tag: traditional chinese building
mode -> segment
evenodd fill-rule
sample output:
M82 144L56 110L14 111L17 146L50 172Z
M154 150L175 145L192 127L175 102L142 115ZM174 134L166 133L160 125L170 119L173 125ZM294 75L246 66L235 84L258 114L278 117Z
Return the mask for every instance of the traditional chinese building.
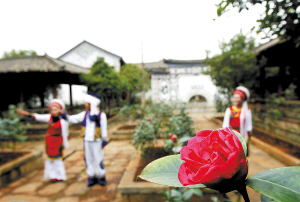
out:
M84 41L79 44L62 55L57 59L76 65L86 68L90 69L98 57L103 57L105 62L114 68L116 72L119 72L122 65L126 64L121 57L115 54L101 48L87 41ZM87 87L83 85L72 85L73 96L73 100L74 104L84 104L83 96L87 91ZM66 104L70 104L69 99L70 92L70 88L66 85L62 84L59 91L59 98L63 100Z
M300 86L299 71L300 61L299 63L300 47L292 40L280 40L279 37L259 46L252 51L257 53L257 58L260 68L260 74L258 84L258 88L254 89L257 94L261 97L265 97L266 93L278 93L279 95L283 95L285 90L292 84L297 86L295 92L299 98L300 96Z
M207 66L205 64L203 60L182 60L164 59L157 62L144 63L144 67L151 75L151 95L152 101L157 102L163 101L164 102L176 101L190 103L199 104L203 106L214 106L214 102L217 91L217 87L213 83L211 77L202 73L207 70Z
M46 101L48 98L57 97L57 86L62 83L66 84L67 88L71 89L71 84L81 84L79 77L80 74L89 72L90 70L61 60L53 58L47 55L42 56L36 56L4 59L0 59L0 76L1 94L2 96L0 110L7 110L8 104L16 104L24 101L30 107L43 107L47 105ZM29 103L33 96L38 99L35 99L38 104L37 106L31 106L35 104ZM69 91L68 102L72 104L72 91Z

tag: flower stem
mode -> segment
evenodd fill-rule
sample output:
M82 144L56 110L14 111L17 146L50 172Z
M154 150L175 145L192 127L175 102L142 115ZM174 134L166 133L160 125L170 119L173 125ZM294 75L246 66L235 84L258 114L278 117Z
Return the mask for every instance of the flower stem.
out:
M245 202L250 202L250 200L246 189L246 185L244 184L242 184L237 190L243 197Z

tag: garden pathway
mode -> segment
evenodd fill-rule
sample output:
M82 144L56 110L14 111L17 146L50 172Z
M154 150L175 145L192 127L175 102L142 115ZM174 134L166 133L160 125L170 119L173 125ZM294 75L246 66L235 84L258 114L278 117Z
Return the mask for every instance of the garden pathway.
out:
M90 188L86 186L87 177L85 171L85 165L83 159L82 141L79 137L75 137L70 140L70 148L64 153L67 157L64 161L67 173L67 181L63 182L51 183L43 178L43 168L37 169L26 176L12 183L8 186L0 190L0 202L16 201L37 202L95 202L102 201L121 202L121 196L117 192L117 186L131 158L136 152L130 141L125 140L121 141L111 141L105 148L105 163L107 174L106 173L108 184L104 187L97 185ZM251 176L268 169L286 166L285 165L273 159L255 146L251 145L250 156L248 159L250 167L249 172L249 176ZM221 127L217 124L208 120L213 114L206 113L206 114L197 115L191 114L195 122L195 126L197 131L205 129L215 129ZM27 142L18 146L22 148L33 148L39 150L44 150L44 145L40 142ZM251 201L260 201L260 195L253 190L248 189ZM228 196L235 201L237 195L229 192ZM110 132L117 126L110 127Z

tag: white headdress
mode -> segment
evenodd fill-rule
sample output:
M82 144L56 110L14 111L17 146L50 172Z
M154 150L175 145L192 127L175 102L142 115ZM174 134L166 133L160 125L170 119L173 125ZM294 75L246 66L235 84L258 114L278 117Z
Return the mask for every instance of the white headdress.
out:
M49 104L49 108L52 104L56 103L60 105L62 109L63 112L65 109L65 104L59 99L52 99Z
M97 115L98 111L97 107L100 103L100 99L97 98L93 96L89 95L85 95L84 99L86 103L87 102L90 103L90 115Z

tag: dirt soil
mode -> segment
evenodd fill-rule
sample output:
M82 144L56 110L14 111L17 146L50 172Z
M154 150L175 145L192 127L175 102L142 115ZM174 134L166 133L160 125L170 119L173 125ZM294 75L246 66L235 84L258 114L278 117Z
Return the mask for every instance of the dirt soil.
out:
M0 152L0 165L2 165L10 161L18 158L30 152L15 152L17 153L11 152Z

